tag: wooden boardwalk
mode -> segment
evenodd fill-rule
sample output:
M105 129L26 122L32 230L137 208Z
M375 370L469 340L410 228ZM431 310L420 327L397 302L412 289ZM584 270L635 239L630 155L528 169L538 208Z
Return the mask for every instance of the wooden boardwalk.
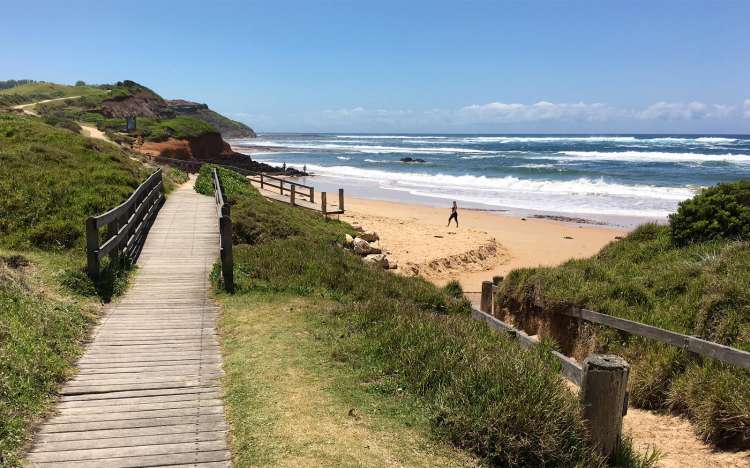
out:
M208 297L208 275L217 256L219 243L216 209L213 198L194 193L191 181L174 192L167 200L149 234L138 263L139 268L131 287L120 301L109 308L79 364L79 374L62 389L57 413L41 426L27 461L31 466L56 467L108 467L163 466L224 467L230 464L220 383L221 359L215 335L215 325L218 309Z

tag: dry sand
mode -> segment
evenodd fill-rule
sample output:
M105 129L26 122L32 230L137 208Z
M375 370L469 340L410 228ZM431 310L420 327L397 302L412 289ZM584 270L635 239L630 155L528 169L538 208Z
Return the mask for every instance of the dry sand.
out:
M605 227L529 218L525 220L493 212L459 209L459 229L453 223L450 228L446 227L450 209L411 204L352 198L346 198L346 214L341 216L343 220L380 234L380 247L389 253L389 259L396 261L402 274L419 274L441 285L451 279L458 279L466 291L479 291L482 281L489 280L495 275L503 275L515 268L558 264L568 259L593 255L609 242L625 234L624 230Z

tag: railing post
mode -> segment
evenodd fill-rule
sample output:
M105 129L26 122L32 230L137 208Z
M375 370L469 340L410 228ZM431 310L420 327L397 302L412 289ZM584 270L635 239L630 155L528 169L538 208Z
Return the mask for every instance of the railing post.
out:
M627 387L629 372L629 365L623 358L613 355L600 355L594 354L585 359L583 365L583 374L581 390L582 415L592 441L601 454L608 458L617 449L620 443L623 417L627 409Z
M93 217L89 217L86 222L87 268L88 275L93 279L97 279L99 275L99 262L98 255L99 245L98 230L96 226L96 221Z
M309 188L310 198L310 202L313 203L315 202L314 197L314 188L312 187Z
M264 187L264 176L262 172L260 175L260 188L263 189Z
M324 216L325 214L326 216L326 192L321 192L321 210Z
M295 205L296 187L297 186L293 185L291 186L290 199L290 203L293 207Z
M223 277L225 289L229 292L234 292L233 269L232 231L232 225L231 218L228 216L222 216L219 221L220 225L221 249L222 279Z
M279 179L279 183L280 193L282 196L284 193L284 189L283 185L284 183L283 179Z
M339 198L339 211L344 211L344 190L343 188L339 188L338 192Z
M492 281L483 281L481 291L480 310L486 313L491 314L493 313L492 306L493 299L492 294L493 285Z

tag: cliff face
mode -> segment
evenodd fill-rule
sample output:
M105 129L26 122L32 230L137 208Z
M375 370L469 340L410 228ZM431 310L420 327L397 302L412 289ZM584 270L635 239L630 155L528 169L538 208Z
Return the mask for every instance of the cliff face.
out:
M254 138L257 136L253 129L246 125L228 118L212 110L205 104L198 103L184 100L168 100L166 103L170 111L179 116L187 116L192 117L207 123L218 129L224 138Z
M124 118L130 116L138 116L156 119L162 119L171 118L175 116L174 112L167 106L166 101L157 94L149 89L131 81L124 81L120 91L102 102L101 113L108 118Z
M141 152L156 157L163 157L175 159L190 160L206 160L215 158L219 158L233 154L229 145L223 140L221 135L217 133L207 133L198 137L183 139L177 139L171 138L162 142L145 142L137 149Z

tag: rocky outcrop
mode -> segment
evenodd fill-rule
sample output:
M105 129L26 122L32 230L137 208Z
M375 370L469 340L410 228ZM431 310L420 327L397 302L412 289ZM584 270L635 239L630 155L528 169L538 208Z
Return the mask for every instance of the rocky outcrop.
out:
M367 240L358 237L353 240L353 249L356 254L364 256L372 254L378 254L382 253L380 249L371 245Z
M133 116L146 117L156 119L162 119L173 118L175 115L168 107L165 100L151 90L134 82L128 80L118 84L121 88L113 91L111 97L102 102L100 111L106 118L122 118Z
M210 109L207 104L198 103L185 100L179 99L177 100L169 100L165 102L171 112L179 116L187 116L195 118L211 125L221 132L223 138L254 138L257 136L253 129L242 123L228 118Z

